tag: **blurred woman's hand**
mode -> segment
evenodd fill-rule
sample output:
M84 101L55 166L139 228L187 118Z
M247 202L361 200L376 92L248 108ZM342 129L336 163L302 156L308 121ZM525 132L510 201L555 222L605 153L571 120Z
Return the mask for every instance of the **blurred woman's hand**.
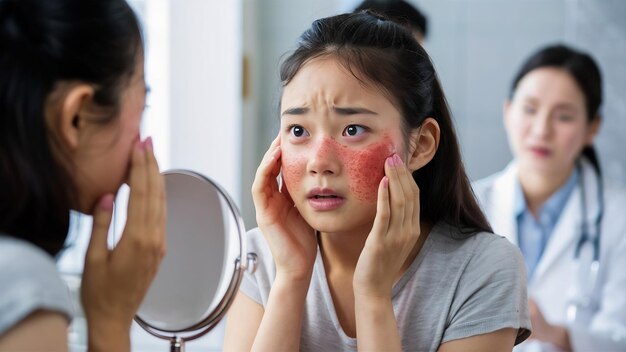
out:
M110 251L107 247L107 237L112 215L113 195L109 194L102 197L94 213L92 234L86 257L81 289L81 298L88 325L90 349L111 348L111 343L127 339L132 321L157 271L166 247L165 231L166 213L164 181L153 153L152 142L149 137L145 142L137 142L133 149L129 179L130 193L126 225L121 238L115 248ZM121 344L130 346L129 341Z

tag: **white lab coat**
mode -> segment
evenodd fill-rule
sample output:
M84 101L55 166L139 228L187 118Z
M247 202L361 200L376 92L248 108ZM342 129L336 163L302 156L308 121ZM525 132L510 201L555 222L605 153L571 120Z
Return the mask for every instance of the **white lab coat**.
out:
M575 249L581 234L581 187L580 182L573 191L564 208L532 277L528 284L529 296L535 300L549 323L568 326L573 351L626 351L626 190L605 185L604 194L605 206L600 237L600 267L596 287L593 288L591 308L579 314L579 318L573 324L566 320L567 297L573 281L578 277L575 273L574 256ZM518 177L516 162L511 162L504 170L474 184L474 190L479 202L492 226L495 233L505 236L514 244L518 244L517 224L514 213L515 199L515 184ZM597 177L592 165L584 159L582 171L586 196L588 224L593 224L598 210ZM533 351L549 351L557 349L535 340L528 340L520 345L516 350ZM590 226L590 231L594 232L595 227Z

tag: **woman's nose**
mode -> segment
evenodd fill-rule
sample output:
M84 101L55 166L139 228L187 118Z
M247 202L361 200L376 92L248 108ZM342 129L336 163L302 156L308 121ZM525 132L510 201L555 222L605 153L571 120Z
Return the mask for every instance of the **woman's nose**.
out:
M532 120L532 133L537 136L542 137L547 137L551 134L553 129L551 115L547 112L540 112L537 117Z
M335 175L339 173L341 167L341 163L339 159L339 153L340 145L333 139L328 137L324 137L311 146L311 155L307 166L307 170L310 174L317 175L315 174L328 175Z

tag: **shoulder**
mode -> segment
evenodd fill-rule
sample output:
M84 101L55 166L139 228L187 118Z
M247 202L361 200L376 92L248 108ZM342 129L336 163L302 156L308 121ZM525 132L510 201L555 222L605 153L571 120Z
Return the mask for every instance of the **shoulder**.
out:
M615 208L622 208L626 207L626 188L618 184L610 182L606 182L604 193L605 200L608 206L612 206Z
M439 224L433 236L434 258L431 259L449 267L453 266L459 269L459 280L464 281L485 275L492 275L492 278L500 277L504 280L517 280L521 277L525 277L525 267L522 255L518 248L504 237L488 232L480 232L469 235L463 233L453 226L446 224Z
M618 243L621 243L620 249L626 249L626 216L624 216L624 209L626 209L626 189L616 184L607 183L605 186L604 195L605 208L602 223L602 236L606 236L607 240L605 243L614 246Z
M472 187L475 193L482 193L491 188L496 180L497 180L497 178L501 176L500 172L493 174L486 177L473 182L472 183Z
M488 232L480 232L469 234L460 232L461 230L449 224L442 223L437 225L433 240L440 246L447 248L447 251L453 250L457 256L463 253L467 259L476 258L477 260L491 262L506 258L521 259L521 254L518 248L505 238L505 237Z
M54 259L41 249L25 241L0 234L0 287L2 287L2 294L0 300L0 335L34 311L41 309L54 311L64 314L69 320L72 312L69 290L57 271Z
M473 182L472 183L472 187L476 196L480 199L484 198L489 196L493 188L503 183L507 185L512 182L507 182L507 180L513 179L516 174L517 170L517 165L514 160L507 165L505 169Z
M480 232L462 239L455 239L455 235L441 236L440 242L448 242L451 249L447 254L446 265L452 265L454 276L450 276L446 282L452 283L450 309L448 313L448 326L442 342L492 332L504 328L514 328L518 330L517 344L529 336L530 322L527 303L526 273L523 259L519 249L503 237L487 232ZM457 229L456 238L463 236Z
M475 243L472 259L469 263L470 266L478 266L487 270L500 270L507 269L515 272L524 271L525 267L523 257L518 247L511 243L509 240L502 236L487 232L480 232L470 237Z

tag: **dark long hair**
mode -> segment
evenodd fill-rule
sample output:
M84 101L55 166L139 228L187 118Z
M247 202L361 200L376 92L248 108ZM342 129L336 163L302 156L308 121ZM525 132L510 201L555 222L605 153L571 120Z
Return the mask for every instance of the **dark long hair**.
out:
M586 99L585 103L588 123L591 123L595 118L600 118L599 109L602 102L602 77L599 67L591 56L587 54L573 49L564 45L559 44L545 47L532 54L524 63L516 75L513 81L510 92L510 98L512 98L520 80L530 72L536 69L546 67L553 67L566 71L575 80ZM601 175L601 168L594 147L590 145L583 148L582 153L593 165L599 175Z
M366 11L358 13L341 15L317 20L301 36L296 50L283 62L280 72L283 86L287 85L305 63L317 57L333 56L360 80L361 76L383 89L399 107L402 113L406 137L412 129L418 128L427 117L432 117L438 122L441 132L439 147L432 160L422 168L414 172L413 176L420 189L421 217L433 223L443 220L458 227L464 233L492 230L476 201L462 163L459 147L446 99L429 56L415 40L407 29L379 15Z
M63 246L69 228L69 210L77 206L76 187L64 156L57 152L63 149L44 116L47 100L61 82L80 82L93 85L95 89L93 103L106 113L96 119L104 124L116 118L119 109L120 92L132 76L143 41L135 14L124 0L0 0L0 184L0 232L29 241L52 255L57 254Z

